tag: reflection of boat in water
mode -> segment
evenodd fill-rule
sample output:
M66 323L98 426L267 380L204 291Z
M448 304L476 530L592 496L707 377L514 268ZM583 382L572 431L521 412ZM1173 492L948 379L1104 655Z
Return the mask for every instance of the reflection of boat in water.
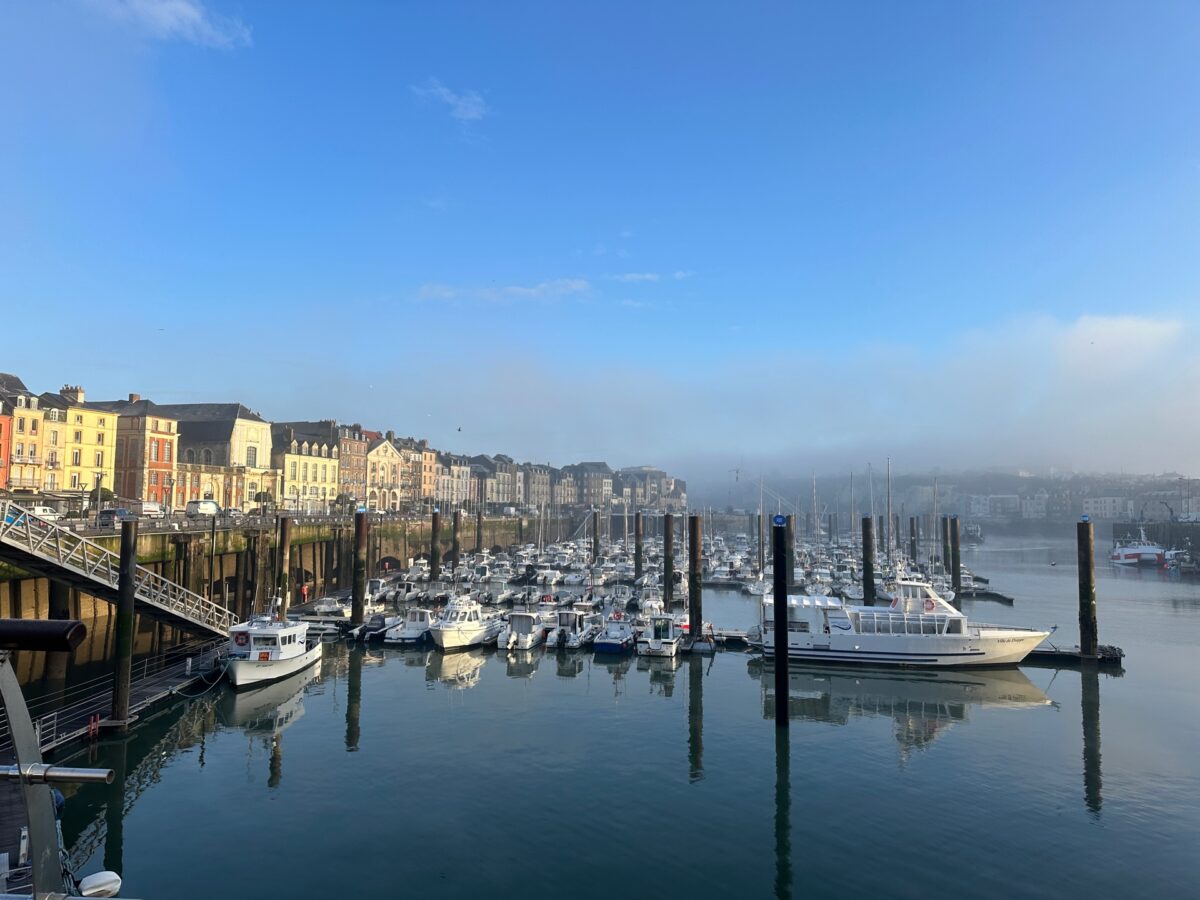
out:
M482 669L486 661L487 649L480 647L476 647L456 653L431 652L426 663L426 682L442 682L450 689L467 689L475 686L480 679Z
M824 667L793 664L789 666L788 718L843 725L860 716L889 716L895 721L895 737L905 750L926 747L950 724L967 721L972 707L998 709L1029 709L1052 705L1048 697L1019 669L924 670L899 673L894 669ZM764 718L775 718L774 666L754 658L747 664L751 677L761 679Z
M225 691L218 701L217 712L222 722L229 726L237 726L248 732L273 732L282 731L303 715L304 688L319 675L316 667L310 667L288 677L257 688L245 689L241 691Z
M680 656L673 656L667 657L638 655L637 660L637 671L649 671L650 675L649 681L652 689L658 688L664 696L672 696L675 682L675 674L683 663Z
M544 647L526 650L511 650L504 654L506 661L506 675L511 678L530 678L535 674L544 655Z

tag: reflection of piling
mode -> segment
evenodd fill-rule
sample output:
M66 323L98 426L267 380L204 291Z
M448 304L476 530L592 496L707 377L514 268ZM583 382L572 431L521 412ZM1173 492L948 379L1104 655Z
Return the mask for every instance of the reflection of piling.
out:
M862 521L863 570L862 575L862 582L865 606L873 606L876 598L875 581L875 559L874 522L871 516L865 516Z
M961 593L962 588L960 546L960 519L955 515L950 521L951 569L952 587L956 595Z
M634 528L634 557L635 579L640 579L643 574L643 546L644 532L643 515L640 511L635 513Z
M950 533L949 516L942 516L940 524L941 530L942 552L941 562L943 570L946 574L950 574L951 564Z
M792 898L792 876L790 860L790 737L786 728L776 728L775 842L776 860L775 897L781 898ZM786 709L786 694L781 701L777 694L776 703L777 710L782 702Z
M71 653L67 651L52 651L46 653L45 671L46 689L48 694L52 695L64 689ZM65 620L70 618L70 587L67 583L51 579L49 583L49 618L53 620Z
M367 512L356 512L354 522L355 532L352 598L352 624L361 625L364 619L367 582L367 551L369 538Z
M452 514L452 533L451 556L451 567L452 571L457 571L460 563L460 544L461 510L455 509Z
M786 729L788 725L788 614L787 575L776 564L773 579L773 611L776 727ZM773 529L773 542L776 560L787 559L787 525L778 523L778 516Z
M1093 526L1090 521L1077 522L1077 548L1079 591L1079 614L1080 650L1082 656L1094 658L1098 656L1098 630L1095 579Z
M109 745L108 766L113 772L113 779L106 789L105 814L105 838L103 858L104 869L123 875L123 823L127 774L127 741L123 738Z
M365 651L358 647L351 647L348 662L345 746L347 751L352 752L359 750L360 730L360 717L362 690L362 664Z
M440 521L440 511L435 508L432 512L430 542L430 579L435 581L439 579L441 575Z
M290 601L292 582L290 567L291 519L284 515L279 521L279 543L278 556L280 563L278 580L279 594L279 607L278 616L281 622L285 620Z
M689 636L694 641L702 639L702 522L700 515L689 515L689 559L688 582L689 617Z
M131 664L134 639L138 524L136 520L122 521L119 565L114 680L111 717L114 723L123 727L129 719Z
M785 581L786 589L790 590L794 585L795 555L795 541L796 537L795 526L795 514L790 514L786 516L785 533L786 544L781 555L777 546L777 559L785 560Z
M271 753L269 764L269 772L267 784L268 788L275 788L281 783L282 777L282 769L283 755L282 746L283 736L281 732L276 732L273 737Z
M667 513L663 517L663 546L664 558L663 595L665 606L668 610L674 596L674 543L673 514Z
M1083 739L1083 753L1085 800L1086 806L1093 815L1100 815L1102 803L1101 751L1100 747L1099 694L1098 672L1096 667L1085 663L1081 672L1081 696Z
M689 736L688 740L689 756L689 781L695 782L703 779L703 660L699 655L693 654L689 658L688 685L689 689L688 702L688 718Z

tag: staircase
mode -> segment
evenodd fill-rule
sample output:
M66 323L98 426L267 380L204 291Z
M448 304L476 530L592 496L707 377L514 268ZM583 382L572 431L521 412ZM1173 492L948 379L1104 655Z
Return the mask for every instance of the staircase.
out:
M119 555L72 531L28 512L10 501L0 501L0 559L46 577L70 583L91 594L112 602L116 602L119 580ZM227 609L138 565L135 573L136 601L174 618L183 625L219 636L227 636L229 627L239 620Z

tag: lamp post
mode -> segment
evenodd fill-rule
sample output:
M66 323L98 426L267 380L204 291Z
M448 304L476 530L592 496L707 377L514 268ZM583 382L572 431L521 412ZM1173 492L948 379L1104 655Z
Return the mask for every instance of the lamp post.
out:
M95 473L96 479L95 483L96 499L96 507L95 524L98 529L99 525L99 514L102 502L102 483L105 472L99 471Z
M173 479L169 474L164 476L163 480L164 490L164 511L169 517L173 512Z

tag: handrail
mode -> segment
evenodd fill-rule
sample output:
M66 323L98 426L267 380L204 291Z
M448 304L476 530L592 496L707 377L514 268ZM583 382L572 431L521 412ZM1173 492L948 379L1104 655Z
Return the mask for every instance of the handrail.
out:
M0 543L6 543L43 560L75 572L112 590L119 587L119 555L78 534L71 529L37 516L8 500L0 501ZM239 619L227 609L139 565L135 574L135 595L138 600L169 612L220 634L225 634Z

